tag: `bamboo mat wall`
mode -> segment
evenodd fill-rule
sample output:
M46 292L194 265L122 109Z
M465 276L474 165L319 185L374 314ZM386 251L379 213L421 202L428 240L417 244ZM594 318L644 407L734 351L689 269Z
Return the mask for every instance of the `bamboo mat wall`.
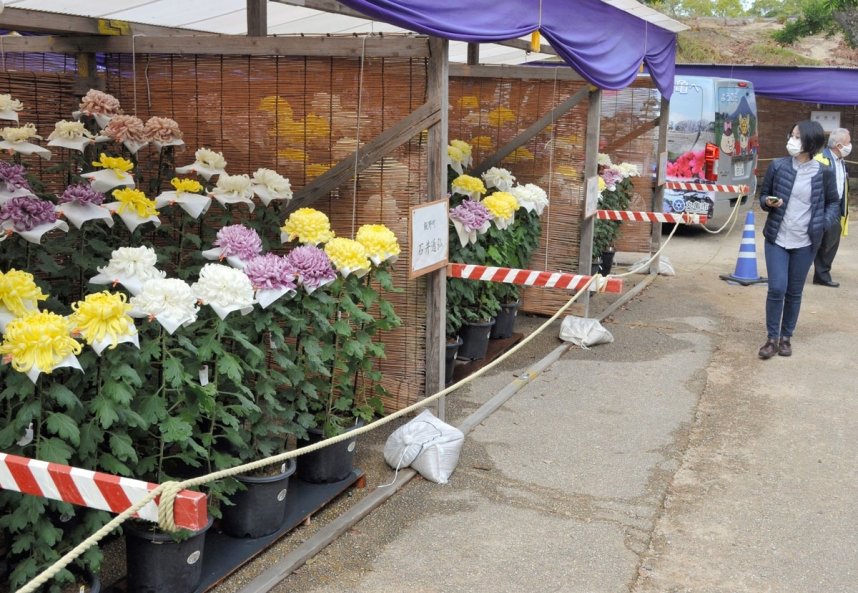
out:
M224 153L228 174L252 174L259 167L271 168L289 179L295 192L375 136L412 112L425 101L426 62L412 59L367 59L361 72L360 59L322 58L148 55L129 56L113 54L107 58L107 91L118 98L126 111L144 119L155 115L173 118L183 131L186 148L175 156L178 166L192 163L196 149L204 147ZM426 199L426 158L425 135L419 135L322 200L310 205L327 213L338 236L352 238L362 224L386 224L398 237L402 246L401 263L394 267L394 283L402 292L386 295L403 321L402 327L379 337L386 345L387 358L379 363L389 395L384 402L388 410L400 409L423 398L425 359L425 280L407 281L407 225L409 207Z

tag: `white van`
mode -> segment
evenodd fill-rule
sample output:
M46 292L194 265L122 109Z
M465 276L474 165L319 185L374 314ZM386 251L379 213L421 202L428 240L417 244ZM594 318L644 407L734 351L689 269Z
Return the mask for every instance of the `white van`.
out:
M664 189L664 211L670 213L706 214L709 218L706 227L716 229L723 225L738 200L744 205L755 192L758 146L757 106L752 82L735 79L676 75L674 85L674 92L669 103L667 146L668 158L666 176L667 181L724 186L748 186L747 194L728 187L729 191L710 191L709 187L698 189Z

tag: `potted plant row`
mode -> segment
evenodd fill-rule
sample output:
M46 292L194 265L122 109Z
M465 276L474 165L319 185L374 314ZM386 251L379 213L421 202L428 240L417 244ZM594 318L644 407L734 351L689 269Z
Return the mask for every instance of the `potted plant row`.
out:
M285 214L291 194L288 180L264 168L252 175L229 175L222 154L204 148L196 151L193 163L176 168L176 150L183 145L177 123L160 117L145 123L122 113L115 98L93 90L83 99L77 121L59 122L48 143L61 157L51 172L63 174L67 187L51 190L29 170L36 141L29 127L2 130L14 156L0 163L0 315L0 377L0 451L155 482L184 479L278 454L318 433L329 438L382 413L379 361L385 354L379 334L401 324L385 294L394 290L390 267L400 250L395 236L383 225L364 225L353 239L336 237L325 214L308 208ZM0 492L0 540L9 543L10 588L18 588L111 518L107 513L4 490ZM295 469L292 463L205 485L211 518L232 535L257 537L282 523L289 477ZM204 538L202 533L161 534L150 524L135 522L124 527L130 550L128 588L133 591L190 591L199 579ZM140 548L178 548L175 569L164 556L137 565ZM93 546L75 562L75 570L98 572L102 552ZM259 496L275 504L263 514L249 490L261 483L269 491ZM65 570L47 588L53 592L74 576ZM160 542L158 546L140 545L138 538ZM240 510L249 497L255 511Z

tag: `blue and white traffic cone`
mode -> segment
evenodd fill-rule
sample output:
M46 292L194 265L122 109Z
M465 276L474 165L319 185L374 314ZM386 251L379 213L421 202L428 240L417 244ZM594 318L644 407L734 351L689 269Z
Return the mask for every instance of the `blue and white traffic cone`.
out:
M747 213L737 261L734 273L729 275L720 275L720 278L732 284L740 284L744 286L759 283L763 283L767 282L767 278L759 276L757 269L755 234L754 221L754 211L750 209Z

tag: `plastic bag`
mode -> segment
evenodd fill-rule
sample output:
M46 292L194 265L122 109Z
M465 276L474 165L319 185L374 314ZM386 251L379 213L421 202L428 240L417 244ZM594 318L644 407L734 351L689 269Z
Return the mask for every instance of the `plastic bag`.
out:
M425 478L436 483L445 484L457 465L464 439L464 435L460 430L441 421L428 410L424 410L412 420L400 427L389 436L384 447L384 457L386 462L397 470L410 465Z
M562 322L560 330L560 339L577 345L583 348L593 345L605 343L610 343L614 341L612 334L605 328L601 324L598 320L589 318L582 318L574 316L566 316Z
M675 271L669 259L662 254L659 258L659 266L658 271L659 275L671 276L675 276ZM648 256L636 262L630 266L629 271L631 273L639 273L648 274L650 266L648 262L652 259Z

